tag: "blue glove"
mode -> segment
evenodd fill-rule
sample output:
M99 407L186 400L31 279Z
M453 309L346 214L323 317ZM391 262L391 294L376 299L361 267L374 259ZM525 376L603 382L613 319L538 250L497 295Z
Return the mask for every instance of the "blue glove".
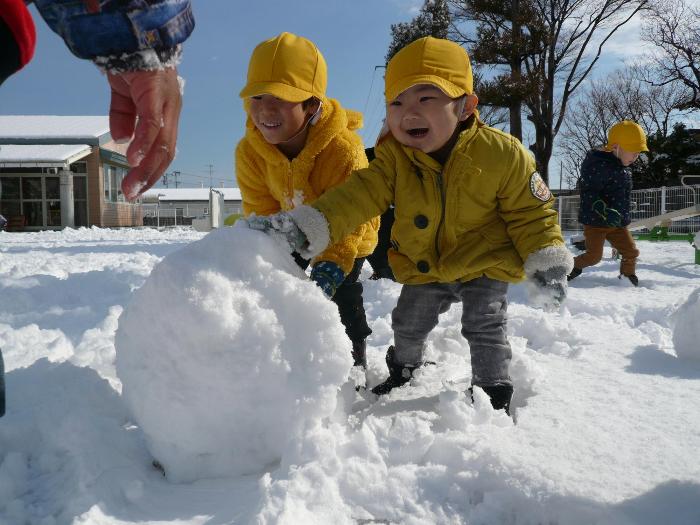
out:
M269 235L286 246L290 252L300 252L309 244L306 236L297 225L289 213L283 211L269 216L258 216L253 214L246 219L249 228L261 231Z
M336 263L328 261L321 261L312 268L311 274L311 278L322 290L331 299L335 294L338 288L343 282L345 278L345 274L341 268Z

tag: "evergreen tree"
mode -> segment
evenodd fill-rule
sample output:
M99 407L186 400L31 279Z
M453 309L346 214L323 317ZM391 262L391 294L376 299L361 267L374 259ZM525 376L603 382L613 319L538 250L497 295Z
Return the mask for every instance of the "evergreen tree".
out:
M530 92L539 89L538 83L533 81L534 77L523 72L523 62L527 56L533 54L541 47L543 24L538 21L537 12L533 7L532 0L452 0L455 38L467 46L476 66L480 69L496 68L496 74L480 82L477 89L481 105L509 108L510 125L509 132L522 141L522 104ZM457 23L476 23L475 31L471 32L471 25L467 24L470 31L466 33L461 31Z
M679 123L674 126L672 133L665 137L660 131L650 136L647 141L650 152L644 155L641 161L634 164L632 168L636 188L656 188L662 186L681 186L680 176L700 174L700 141L691 135L684 125Z
M447 38L451 20L448 5L446 0L425 0L418 15L409 22L404 22L391 25L391 31L392 39L385 58L387 63L398 51L415 40L427 36L432 36L438 38Z

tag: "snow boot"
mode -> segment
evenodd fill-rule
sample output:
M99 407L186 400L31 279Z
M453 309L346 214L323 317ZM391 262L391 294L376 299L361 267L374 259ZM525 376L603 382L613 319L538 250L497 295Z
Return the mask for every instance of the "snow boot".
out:
M620 279L624 276L625 277L636 287L638 287L639 282L638 277L634 274L624 275L626 274L621 274L617 277Z
M384 395L390 392L394 388L399 387L410 381L416 369L420 367L420 365L410 366L412 365L401 365L394 362L394 347L393 345L389 347L386 357L386 361L389 371L389 377L382 383L371 389L372 393L379 395Z
M489 397L494 410L498 410L505 409L506 414L510 415L510 404L514 390L512 385L506 384L498 384L494 385L480 386ZM473 403L473 387L469 387L468 392Z
M354 363L354 366L361 366L364 370L367 366L366 355L366 340L362 339L364 340L358 341L352 341L352 355Z
M574 267L571 272L567 277L567 281L570 281L581 275L582 271L582 269L575 267Z

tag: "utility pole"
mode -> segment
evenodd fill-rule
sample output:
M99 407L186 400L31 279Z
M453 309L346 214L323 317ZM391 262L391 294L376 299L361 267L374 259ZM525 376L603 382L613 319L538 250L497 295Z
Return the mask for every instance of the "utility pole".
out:
M173 175L175 180L174 185L175 183L175 188L177 189L179 185L179 183L178 179L180 175L180 171L173 171L172 174Z
M168 176L169 174L166 172L163 177L163 179L162 181L165 188L168 188L169 183Z
M206 165L209 169L210 187L213 187L213 164L210 164Z

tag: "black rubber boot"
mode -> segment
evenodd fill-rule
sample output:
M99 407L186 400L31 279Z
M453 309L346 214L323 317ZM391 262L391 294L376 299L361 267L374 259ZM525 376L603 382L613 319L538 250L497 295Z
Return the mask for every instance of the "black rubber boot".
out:
M366 369L367 365L366 356L366 340L362 339L364 340L358 341L352 341L352 355L354 363L354 366L360 366Z
M571 272L567 277L567 281L570 281L581 275L582 271L582 269L574 267Z
M492 406L496 410L505 409L506 414L510 415L510 405L514 389L512 385L504 384L498 384L496 385L480 386L490 398ZM473 390L470 386L468 393L473 403Z
M627 275L621 274L621 275L617 277L621 279L623 275L636 287L638 287L639 281L638 276L637 278L636 274L631 274Z
M410 381L415 371L419 366L400 365L394 362L394 345L390 346L386 356L386 361L389 371L389 377L382 383L374 387L371 391L377 395L384 395L390 392L394 388L399 387Z

